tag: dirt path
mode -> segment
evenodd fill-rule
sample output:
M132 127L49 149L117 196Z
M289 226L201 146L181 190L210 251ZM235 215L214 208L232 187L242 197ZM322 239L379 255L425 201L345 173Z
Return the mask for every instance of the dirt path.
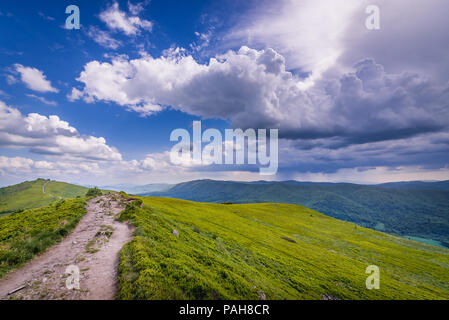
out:
M21 268L6 275L0 282L0 299L85 299L106 300L114 298L116 291L117 272L119 252L124 244L132 239L132 227L128 224L115 221L114 216L123 210L123 205L112 194L93 199L88 202L86 214L69 236L59 243ZM67 266L76 266L80 271L79 284L80 290L69 290L66 285L67 277L73 277L66 273ZM8 293L25 285L24 289L10 295Z
M46 182L42 185L42 193L45 194L45 189L46 185L50 182L48 181Z
M59 196L55 196L49 193L46 193L45 188L50 182L51 181L49 181L45 182L42 186L42 193L45 194L50 195L48 196L52 197L62 200L63 198Z

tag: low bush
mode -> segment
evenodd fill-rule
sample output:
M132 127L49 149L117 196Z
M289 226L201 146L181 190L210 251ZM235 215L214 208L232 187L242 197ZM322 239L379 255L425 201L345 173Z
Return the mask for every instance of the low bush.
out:
M87 191L86 196L86 197L90 198L94 198L95 197L100 196L102 195L102 191L96 187L92 188L91 188Z

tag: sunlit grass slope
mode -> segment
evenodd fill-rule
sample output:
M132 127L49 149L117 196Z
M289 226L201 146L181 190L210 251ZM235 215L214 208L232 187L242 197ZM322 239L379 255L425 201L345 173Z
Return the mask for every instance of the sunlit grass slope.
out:
M10 271L20 266L25 262L30 260L37 254L42 252L47 248L56 243L69 234L86 212L84 199L72 199L70 200L61 200L49 206L6 215L0 217L0 278Z
M301 206L285 204L247 204L231 205L196 203L187 201L163 198L142 198L145 205L142 210L138 205L129 205L121 218L129 219L137 226L136 237L121 250L119 272L119 299L259 299L265 295L267 299L321 299L325 296L341 299L449 299L449 250L404 239L356 226L352 223L337 220ZM380 268L380 290L367 290L365 283L367 276L366 267L374 264ZM179 236L173 235L173 230L178 232Z
M0 215L2 214L14 212L23 209L23 210L45 206L62 198L74 198L78 196L85 196L88 188L62 182L50 181L42 179L39 179L34 181L29 181L0 189Z
M346 183L316 183L292 181L280 182L258 182L250 183L230 181L197 180L178 184L167 191L141 196L160 196L200 202L206 202L221 203L225 202L240 203L281 203L298 204L338 219L353 222L361 226L384 232L406 237L411 236L416 238L436 240L449 249L449 192L446 188L446 182L422 183L385 184L389 187L350 184ZM408 186L412 189L401 189Z

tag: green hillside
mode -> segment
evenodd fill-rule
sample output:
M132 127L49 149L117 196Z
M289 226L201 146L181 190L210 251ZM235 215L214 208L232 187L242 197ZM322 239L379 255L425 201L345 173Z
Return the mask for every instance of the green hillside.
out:
M73 199L69 200L59 200L49 206L6 215L0 217L0 278L13 269L18 267L60 240L64 236L68 235L85 213L86 211L84 207L86 203L84 199Z
M338 219L353 222L365 227L398 235L437 240L449 248L449 191L440 189L444 183L435 183L435 190L430 190L432 183L425 183L426 190L408 189L402 189L403 184L389 184L385 187L342 183L338 184L324 183L303 183L294 181L280 182L265 182L249 183L225 181L200 180L178 184L166 192L151 193L150 196L159 196L204 202L261 203L267 202L299 204L318 211Z
M0 215L17 211L46 206L57 200L68 198L74 198L78 196L85 196L88 188L62 182L51 181L42 179L38 179L34 181L28 181L15 185L3 188L0 189Z
M145 206L141 209L138 203L127 207L121 218L130 220L137 226L135 239L122 248L119 269L119 299L261 299L321 299L325 297L336 299L449 299L449 250L432 246L359 227L352 223L337 220L301 206L285 204L236 204L232 205L199 203L165 198L142 198ZM377 265L380 269L380 290L368 290L365 285L366 277L365 271L368 265Z

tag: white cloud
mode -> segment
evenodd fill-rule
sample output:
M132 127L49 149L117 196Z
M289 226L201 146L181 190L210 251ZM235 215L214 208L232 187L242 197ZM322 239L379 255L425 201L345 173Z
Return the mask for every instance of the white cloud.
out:
M133 4L128 0L128 8L129 12L133 14L133 15L137 15L141 13L150 2L150 0L145 0L145 1Z
M122 43L112 37L106 32L96 27L91 26L88 31L87 35L97 43L106 48L112 49L116 49L122 45Z
M157 59L144 53L139 59L113 58L110 62L90 61L77 79L84 87L73 88L71 100L82 99L88 102L109 101L147 116L169 107L204 118L218 118L230 120L233 127L280 128L286 147L281 150L280 160L295 159L282 165L298 168L302 172L330 171L325 175L331 175L351 167L393 168L401 164L409 169L410 176L414 177L437 174L441 167L447 166L449 111L448 63L446 49L448 30L443 8L448 7L443 0L430 0L423 15L417 0L379 1L381 9L381 31L375 32L367 31L364 25L366 17L365 8L369 1L349 0L298 1L286 0L261 4L227 35L228 47L239 47L242 42L260 49L256 50L244 46L238 52L231 51L213 58L206 64L200 64L183 49L170 49ZM191 47L209 45L208 34L198 34L200 41ZM149 169L155 162L151 156L144 164ZM290 73L288 69L299 69L300 76ZM134 164L142 171L143 163L138 161ZM425 75L435 75L440 84ZM375 169L377 173L387 176L383 169ZM424 164L432 168L417 167ZM304 73L311 75L304 80ZM366 59L372 55L377 59Z
M53 115L45 116L35 113L31 113L26 116L22 115L19 110L7 106L0 100L0 146L4 147L27 148L32 152L51 156L106 161L117 161L122 159L121 154L114 148L107 145L105 139L101 137L81 136L75 128L70 126L68 122L60 120L58 116Z
M25 158L19 157L9 158L4 156L0 156L0 170L7 170L16 172L19 171L29 171L34 162L33 160Z
M81 98L83 96L83 92L77 89L78 88L73 88L70 94L67 95L67 99L72 102L77 100Z
M367 16L363 10L358 10L351 25L347 30L343 41L344 53L340 58L340 63L347 66L352 64L356 61L369 57L373 58L391 72L398 73L404 70L428 75L444 83L449 80L449 57L447 53L449 49L449 25L446 13L449 11L449 2L445 0L429 0L424 3L420 0L376 0L368 3L378 5L380 9L381 28L373 32L360 26Z
M12 75L8 74L10 75L6 75L6 80L9 85L12 85L17 83L20 81L17 78Z
M35 68L29 67L25 67L20 64L15 64L14 67L16 72L20 73L21 80L29 89L40 92L58 92L57 88L52 87L51 82L47 80L43 72Z
M163 153L149 155L143 160L105 162L83 161L38 161L22 157L8 158L10 157L0 156L0 180L3 185L19 183L25 180L31 180L41 177L81 184L101 185L123 183L146 184L150 181L153 183L176 183L198 179L215 179L249 181L261 179L258 172L238 171L225 171L221 172L213 171L196 171L181 167L172 166L168 163L164 162L165 156Z
M0 90L0 96L1 96L8 99L12 97L11 96L2 90Z
M27 94L27 96L35 99L40 101L45 104L53 106L57 106L57 104L56 102L51 100L47 100L46 98L42 97L32 94Z
M282 149L279 157L281 166L301 168L301 172L321 170L335 171L341 168L360 166L389 166L426 164L438 167L447 165L449 114L449 87L435 83L425 76L410 73L390 74L374 61L366 59L356 64L351 72L318 81L305 91L301 86L302 80L286 70L284 57L272 49L258 50L243 47L237 52L231 51L211 59L208 64L200 64L182 49L170 49L157 59L143 53L141 58L130 60L124 56L113 58L111 62L93 61L87 64L77 80L85 86L81 90L73 89L72 98L92 102L99 100L112 102L147 116L168 107L201 117L228 119L234 128L279 128L281 138L292 140L287 148ZM295 159L295 163L285 163L284 159Z
M428 0L424 6L421 0L378 0L374 1L364 0L282 0L276 1L260 0L257 5L244 14L224 36L225 41L219 48L232 48L245 44L250 47L261 48L271 47L287 58L287 69L297 69L310 75L306 84L311 85L328 71L336 71L345 72L357 61L368 58L373 58L391 72L399 73L405 70L429 75L443 82L448 82L449 57L446 53L449 49L449 31L446 13L449 9L449 3L445 0ZM365 10L368 5L377 5L380 9L381 30L371 31L364 26L368 16Z
M322 0L318 1L312 0L283 0L272 2L265 1L258 4L257 9L251 11L230 31L226 34L225 39L230 45L246 43L248 46L265 48L270 47L281 53L288 60L287 69L299 69L304 73L312 73L307 84L313 83L314 79L319 79L324 72L335 65L345 49L345 36L353 26L353 21L357 12L363 12L368 1L362 0ZM360 29L364 26L364 17L360 22Z
M322 172L316 173L309 172L305 173L299 173L293 176L293 179L301 181L322 182L332 182L336 183L341 182L345 182L363 184L377 184L389 182L416 181L432 181L449 180L449 168L443 168L431 170L417 166L404 166L395 168L387 167L355 168L348 168L340 169L334 173L326 173Z
M90 175L95 175L101 173L98 163L85 161L50 161L34 160L23 157L10 157L0 156L0 177L4 180L10 180L14 183L21 182L25 179L34 179L38 177L45 177L68 181L73 181L74 177L81 176L87 177Z
M109 8L104 11L100 13L99 17L109 28L113 30L117 30L122 32L129 36L138 34L142 30L152 31L153 23L147 20L142 19L135 15L133 16L128 16L125 12L120 10L119 5L116 1Z
M195 34L198 38L198 40L191 44L190 43L190 47L194 52L198 52L205 48L209 46L211 40L213 28L204 33L195 32Z
M42 12L38 12L38 15L44 19L47 20L51 21L55 21L56 19L53 17L47 15Z
M354 71L330 80L320 81L307 90L300 89L303 81L285 70L285 58L272 49L258 50L243 47L237 52L230 51L224 55L211 59L208 65L199 64L181 49L168 50L161 58L154 58L148 55L132 60L122 56L113 59L111 63L94 61L88 63L77 80L84 84L83 90L74 89L71 99L82 98L89 102L100 100L114 102L129 109L147 115L169 106L193 115L209 118L229 119L235 128L279 128L281 136L296 139L340 138L348 143L363 143L371 141L400 138L441 130L449 124L449 91L447 86L438 86L427 78L416 74L387 74L382 66L369 59L360 62L354 66Z

